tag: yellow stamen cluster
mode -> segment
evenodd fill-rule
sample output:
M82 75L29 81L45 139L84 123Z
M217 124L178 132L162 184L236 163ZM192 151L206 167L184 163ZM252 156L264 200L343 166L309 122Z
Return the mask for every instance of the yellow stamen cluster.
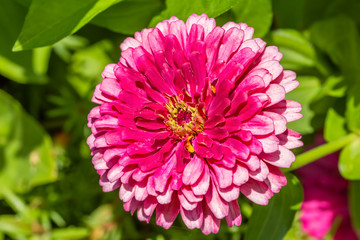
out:
M181 139L185 139L186 143L186 149L191 153L195 152L190 140L199 132L202 132L204 127L204 119L201 115L196 107L191 107L177 96L168 97L168 103L164 105L168 111L167 119L166 119L165 123L173 133L176 138Z

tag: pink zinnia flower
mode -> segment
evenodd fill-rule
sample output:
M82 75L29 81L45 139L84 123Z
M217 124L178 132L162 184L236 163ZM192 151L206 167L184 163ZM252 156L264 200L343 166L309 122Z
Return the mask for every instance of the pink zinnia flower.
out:
M323 239L330 231L336 219L340 220L340 224L339 224L333 239L336 240L356 240L357 238L353 229L352 230L348 201L348 181L342 178L338 170L338 161L339 153L334 153L302 168L297 171L301 178L304 190L304 201L302 205L300 219L302 223L302 229L311 236L318 239Z
M132 213L136 210L139 220L148 222L156 208L156 223L165 228L171 227L179 212L188 229L200 228L206 234L218 232L221 219L225 218L229 226L241 225L241 212L237 201L240 192L257 204L266 205L273 194L286 184L286 179L279 168L288 168L295 159L290 149L302 145L299 134L286 128L287 122L301 118L301 105L295 101L284 100L285 94L298 86L295 73L283 70L279 62L282 56L276 47L265 47L265 42L258 38L252 39L254 29L243 23L238 24L230 22L218 28L214 20L204 14L190 16L186 23L174 17L160 23L153 29L145 29L135 34L135 38L127 38L121 45L122 54L119 63L107 65L102 75L104 79L96 88L92 101L101 105L91 111L88 118L92 133L87 140L93 155L93 163L101 177L100 184L105 192L120 188L119 197L124 203L124 208Z

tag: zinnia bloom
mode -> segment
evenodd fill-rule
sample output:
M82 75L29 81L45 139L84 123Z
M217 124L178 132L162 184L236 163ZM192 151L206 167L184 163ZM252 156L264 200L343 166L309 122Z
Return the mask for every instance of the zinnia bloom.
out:
M148 222L156 209L156 223L165 228L171 227L179 212L188 229L200 228L206 234L218 232L221 219L225 218L229 226L241 225L241 212L237 201L240 192L255 203L266 205L273 194L286 184L286 179L279 168L288 168L295 159L290 149L301 145L300 134L286 128L287 122L301 118L301 105L295 101L284 100L285 94L298 86L295 73L283 70L279 62L282 56L276 47L265 47L266 43L260 39L252 37L254 30L243 23L238 24L230 22L218 28L214 20L204 14L190 16L186 22L173 17L160 23L153 29L145 29L135 34L135 38L127 38L120 46L122 51L119 63L107 65L102 75L103 81L97 86L92 101L101 105L94 108L87 117L92 133L87 140L93 155L93 163L100 176L100 184L105 192L119 189L119 197L124 203L124 208L132 213L136 210L139 220Z
M302 205L300 219L302 223L302 229L311 236L318 239L323 239L330 231L336 219L340 221L333 239L336 240L356 240L357 238L353 229L352 230L348 201L348 181L342 178L338 170L338 161L339 153L334 153L302 168L298 170L298 173L301 178L304 190L304 201Z

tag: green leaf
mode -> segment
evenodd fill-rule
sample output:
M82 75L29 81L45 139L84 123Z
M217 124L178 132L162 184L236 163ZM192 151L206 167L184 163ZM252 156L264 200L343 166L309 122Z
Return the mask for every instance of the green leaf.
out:
M79 227L70 227L66 228L61 228L52 230L51 239L82 239L89 236L90 232L87 228Z
M0 31L3 36L7 37L0 37L0 74L11 80L21 83L33 83L37 84L46 83L47 80L45 74L47 71L48 62L51 50L50 48L42 48L31 51L26 51L19 53L13 53L11 49L19 33L25 17L27 9L18 3L12 0L2 0L0 3Z
M227 11L236 5L237 5L238 1L236 0L185 0L181 1L175 0L166 0L166 9L157 16L152 19L150 26L155 26L159 22L166 19L170 18L171 16L175 16L185 21L190 15L194 13L199 14L206 13L210 17L216 17Z
M30 209L23 200L6 187L4 185L0 185L0 196L2 195L8 204L16 213L20 215L24 218L27 219L31 219Z
M26 236L28 236L32 233L31 224L26 223L20 219L19 218L18 216L12 215L0 215L0 233L3 232L7 234L15 239L26 239L25 235Z
M322 74L326 75L328 71L327 67L322 62L317 59L316 52L313 46L309 41L303 34L298 31L294 29L279 29L271 32L271 39L270 44L277 46L279 50L283 55L280 63L283 65L284 69L291 69L296 71L305 70L312 68L317 68Z
M93 90L98 83L102 80L101 75L106 65L112 61L107 54L107 51L112 51L112 45L110 41L105 40L97 43L86 48L82 48L71 55L71 64L69 64L69 73L67 78L70 83L79 94L79 95L83 97L87 96L90 91L92 95ZM71 107L69 104L65 107Z
M352 180L360 180L360 170L359 172L360 166L360 138L357 138L357 139L348 145L341 151L339 161L339 170L342 176L347 179Z
M321 91L318 95L316 99L320 99L326 96L338 98L344 97L346 93L347 87L342 76L329 76L331 77L327 78L325 82L323 83Z
M360 88L360 84L355 84L355 85L351 87L350 91L348 92L346 106L346 111L345 113L348 129L356 133L360 133L360 93L359 95Z
M271 26L273 17L271 0L253 0L249 1L245 0L241 0L238 4L234 6L231 10L234 14L235 18L235 22L243 22L247 24L255 29L254 36L257 37L263 37L269 30Z
M358 23L360 23L360 15L358 14L360 11L360 2L357 0L344 0L340 1L336 0L331 1L334 3L330 4L328 0L323 0L324 4L328 5L329 6L326 12L327 12L327 16L334 16L340 13L345 15L351 18ZM314 3L314 1L308 0L310 2Z
M350 211L351 215L352 225L356 232L360 232L360 204L359 206L360 198L360 181L352 181L350 182L349 193L349 203Z
M310 29L311 39L317 47L329 55L331 59L341 70L346 79L351 82L356 81L360 82L360 40L356 24L353 20L345 16L340 16L318 22L316 22Z
M42 128L39 123L24 111L18 102L5 92L0 90L0 120L0 185L16 192L26 192L34 186L51 182L57 179L57 172L54 154L52 151L52 142L50 137Z
M333 108L330 108L327 113L326 119L325 120L324 133L324 137L327 142L331 142L336 140L348 134L347 130L345 128L345 118L334 110Z
M320 89L320 81L317 77L313 76L302 76L297 78L300 84L298 88L287 94L286 99L293 100L300 102L302 106L302 111L303 117L296 121L287 123L288 128L299 132L303 134L307 134L312 133L314 129L311 124L311 121L314 116L314 111L310 109L310 105L318 93Z
M290 228L292 224L296 212L299 208L303 200L303 191L299 180L293 174L286 174L288 182L287 185L282 188L280 192L274 195L267 206L254 205L252 216L251 216L249 221L247 233L245 236L245 240L257 240L282 239Z
M304 7L306 0L272 0L273 4L273 8L275 17L275 25L279 28L289 28L302 29L303 25L302 20L304 12Z
M26 17L25 22L19 37L13 49L15 51L20 51L26 49L30 49L50 45L73 33L74 33L91 20L98 14L105 10L114 4L119 2L122 0L90 0L84 1L62 0L61 1L55 0L33 0L28 13Z
M147 27L154 16L160 13L160 12L164 7L163 3L159 0L126 0L115 5L111 7L94 18L91 22L96 25L107 28L113 31L125 34L131 35L140 30Z

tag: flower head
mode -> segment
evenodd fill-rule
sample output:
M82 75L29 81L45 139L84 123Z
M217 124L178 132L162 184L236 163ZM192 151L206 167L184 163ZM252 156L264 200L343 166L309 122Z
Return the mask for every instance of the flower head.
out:
M351 224L348 202L348 181L342 178L338 170L338 161L339 153L334 153L306 166L301 168L297 172L301 178L304 190L304 201L301 207L301 212L300 219L302 223L302 229L311 236L317 239L323 239L330 231L336 219L340 220L340 224L338 226L333 239L336 240L356 240L357 238ZM325 141L322 139L318 140L319 144Z
M90 111L88 118L92 133L87 140L93 155L93 163L100 176L100 184L105 192L119 189L119 197L124 203L124 208L132 213L136 210L139 219L148 223L155 210L157 224L169 229L179 212L188 229L199 228L206 234L218 232L221 219L225 218L229 226L241 225L241 214L237 200L241 192L254 203L266 205L273 194L286 184L286 179L279 168L288 168L296 158L289 149L301 146L300 135L286 127L286 123L301 118L301 104L290 100L284 100L285 94L298 86L295 73L283 70L279 62L282 56L276 47L265 47L265 41L252 37L254 29L243 23L238 24L230 22L221 27L216 26L215 20L204 15L191 15L186 22L173 17L160 23L153 29L145 29L135 34L135 38L127 38L121 45L122 54L119 63L107 65L102 75L103 80L96 88L93 98L94 103L101 104Z

